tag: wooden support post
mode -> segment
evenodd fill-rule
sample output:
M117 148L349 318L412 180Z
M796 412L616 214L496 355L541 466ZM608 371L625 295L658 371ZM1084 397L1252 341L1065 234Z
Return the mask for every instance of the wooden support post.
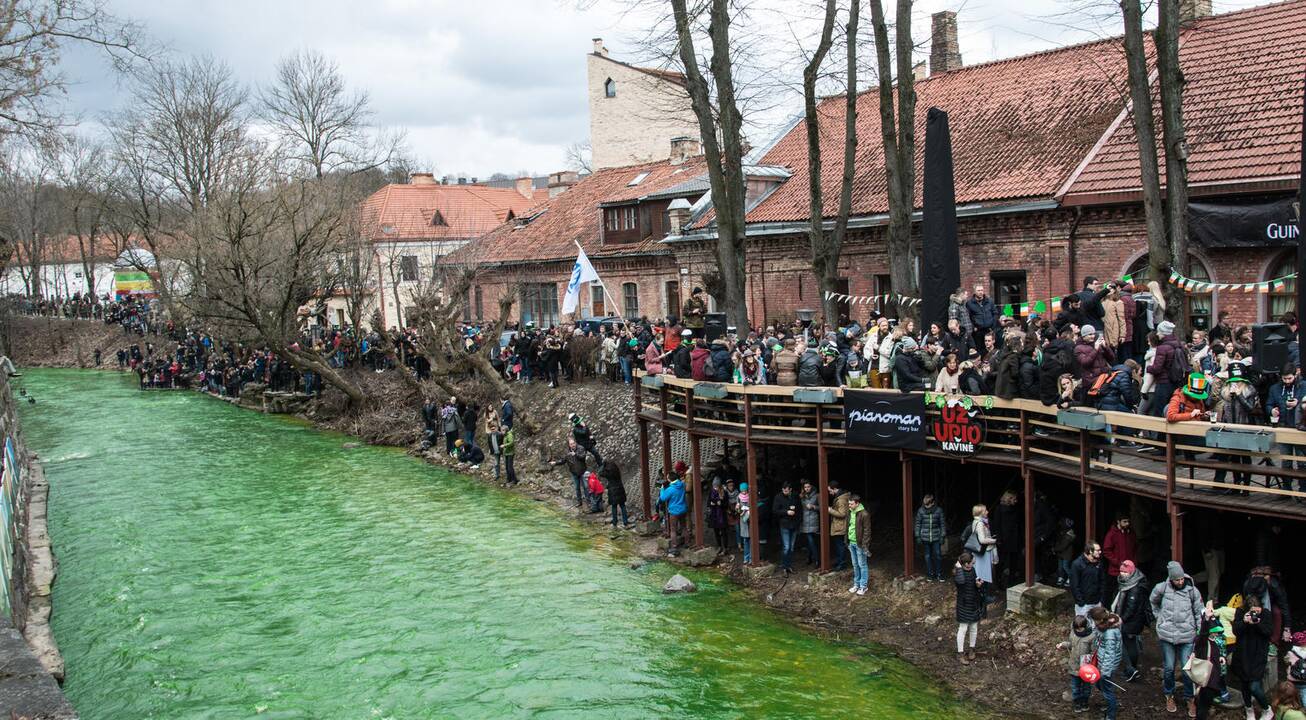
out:
M663 464L662 472L664 478L669 477L672 470L671 432L668 423L668 387L664 385L659 391L659 407L661 418L661 437Z
M1084 490L1085 522L1085 544L1096 541L1095 489L1089 487Z
M1031 471L1023 469L1024 489L1024 543L1025 547L1024 562L1024 568L1026 587L1032 587L1035 583L1035 555L1034 510L1035 502L1034 485Z
M745 396L745 437L746 471L749 499L749 525L750 529L749 538L751 561L750 565L757 566L762 564L760 556L760 525L758 515L758 495L759 491L757 479L756 454L751 438L752 417L751 396Z
M639 428L639 439L641 471L641 488L643 517L647 522L652 516L651 485L649 439L648 421L640 420L638 424Z
M821 445L818 449L818 486L820 531L819 535L820 567L820 573L830 572L830 525L828 499L829 495L828 472L828 449Z
M1184 553L1183 522L1183 513L1177 504L1172 503L1169 508L1171 555L1171 559L1178 562L1182 565Z
M913 479L914 461L904 453L900 451L901 478L902 486L903 557L904 577L910 577L915 575L914 524L913 519Z
M700 440L697 435L689 433L691 459L692 505L694 538L695 548L703 548L704 519L702 490Z

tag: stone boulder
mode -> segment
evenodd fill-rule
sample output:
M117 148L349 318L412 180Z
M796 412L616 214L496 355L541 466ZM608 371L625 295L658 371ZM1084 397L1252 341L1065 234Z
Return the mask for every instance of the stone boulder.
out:
M696 592L697 588L695 584L687 578L680 574L676 574L666 582L663 588L664 594L681 593L689 593Z

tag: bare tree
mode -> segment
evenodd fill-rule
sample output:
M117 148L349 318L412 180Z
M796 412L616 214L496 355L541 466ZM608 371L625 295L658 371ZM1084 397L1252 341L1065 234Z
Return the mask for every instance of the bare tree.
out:
M587 174L592 172L592 147L589 141L574 142L566 148L565 155L566 167L579 173Z
M898 0L895 20L896 88L895 92L895 66L891 59L887 25L882 0L869 0L876 51L880 117L889 210L887 241L891 281L895 293L907 296L919 295L915 270L915 250L911 242L911 216L914 209L915 172L915 94L912 61L911 16L912 0Z
M108 11L106 0L0 0L0 140L14 136L20 136L37 144L47 145L57 140L64 120L51 101L65 89L66 81L57 70L62 49L69 43L84 43L102 48L117 68L125 69L134 61L145 57L141 28L136 24L119 19Z
M44 286L44 269L60 249L56 247L61 222L59 194L53 182L54 170L48 154L42 153L0 157L0 251L4 251L4 263L12 256L17 259L16 268L24 284L26 294L33 298L45 297L47 291Z
M1183 118L1182 97L1184 80L1179 58L1180 6L1179 0L1160 0L1158 7L1159 25L1154 35L1166 165L1166 232L1168 237L1171 262L1178 271L1186 275L1189 269L1187 214L1188 203L1187 152ZM1169 301L1181 326L1187 326L1187 306L1177 288L1171 287ZM1166 276L1162 274L1153 274L1158 278Z
M808 153L810 224L808 233L813 269L818 281L824 316L832 322L837 318L837 302L833 296L838 279L838 267L851 209L852 180L855 173L857 136L856 122L857 34L860 0L851 0L845 34L847 41L843 173L840 186L840 204L831 233L825 233L820 127L817 104L817 80L825 58L833 44L833 32L836 16L835 0L826 0L821 33L817 48L804 68L803 84Z
M60 144L58 170L64 204L64 222L77 247L89 294L96 295L96 261L106 255L110 250L105 231L106 220L110 207L107 202L108 194L107 154L102 145L73 134Z
M277 64L275 81L262 90L260 114L284 143L289 158L305 167L318 178L333 172L355 173L385 167L401 152L402 134L372 136L369 96L364 92L348 92L337 64L318 51L306 50L282 58Z
M1151 276L1155 278L1167 277L1172 258L1166 235L1165 216L1161 197L1156 137L1147 61L1144 45L1143 16L1140 0L1120 0L1124 24L1124 40L1130 96L1129 108L1139 150L1140 172ZM1166 302L1170 308L1182 306L1182 302Z
M686 77L686 86L699 127L707 166L717 233L715 252L724 287L725 313L730 324L742 328L749 327L745 289L746 243L745 210L746 180L743 171L744 146L742 132L742 117L736 99L730 41L731 5L730 0L710 0L706 9L707 17L706 35L711 51L709 66L712 78L712 87L700 68L694 37L704 9L696 7L692 14L686 5L686 0L671 0L679 55Z

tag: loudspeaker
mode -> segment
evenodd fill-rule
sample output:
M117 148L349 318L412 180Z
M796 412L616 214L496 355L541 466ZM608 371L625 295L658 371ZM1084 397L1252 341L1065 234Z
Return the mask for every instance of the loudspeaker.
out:
M1260 323L1253 325L1253 357L1261 372L1268 374L1278 374L1289 360L1288 343L1294 339L1287 325L1283 323Z
M726 313L708 313L704 315L704 337L709 343L716 339L725 335L727 327Z

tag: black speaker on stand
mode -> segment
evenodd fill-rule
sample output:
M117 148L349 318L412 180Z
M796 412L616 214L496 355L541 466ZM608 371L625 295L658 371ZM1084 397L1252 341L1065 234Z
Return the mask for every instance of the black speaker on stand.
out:
M707 313L704 317L704 337L709 344L716 339L725 335L727 327L726 313Z
M1278 374L1289 361L1289 343L1294 339L1288 326L1283 323L1272 322L1253 325L1253 357L1260 372L1269 375Z

